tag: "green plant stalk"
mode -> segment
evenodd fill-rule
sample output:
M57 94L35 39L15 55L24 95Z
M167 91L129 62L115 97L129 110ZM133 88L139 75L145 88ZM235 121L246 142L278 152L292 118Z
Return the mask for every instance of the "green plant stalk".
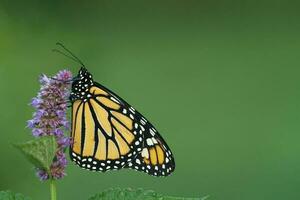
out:
M55 181L52 177L50 180L50 190L51 200L57 200L57 194Z

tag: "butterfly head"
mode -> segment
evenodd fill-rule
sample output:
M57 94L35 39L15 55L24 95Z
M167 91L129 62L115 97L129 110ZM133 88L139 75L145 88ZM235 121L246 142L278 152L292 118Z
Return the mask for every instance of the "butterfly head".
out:
M93 81L92 75L89 73L85 67L81 67L81 68L79 71L72 84L72 89L70 97L71 102L72 101L74 101L78 99L84 100L88 98L89 92L88 92L91 86L94 84Z

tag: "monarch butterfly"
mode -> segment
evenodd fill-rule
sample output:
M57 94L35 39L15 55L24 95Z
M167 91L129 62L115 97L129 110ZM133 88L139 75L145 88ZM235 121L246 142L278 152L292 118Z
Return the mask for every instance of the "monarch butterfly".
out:
M72 106L72 123L71 138L74 140L70 147L70 156L72 161L82 168L94 171L101 171L116 170L124 168L131 168L138 171L142 171L154 176L168 176L175 170L175 163L173 155L170 149L158 132L150 122L124 100L113 92L100 84L94 81L92 74L87 70L82 62L70 51L60 43L57 44L63 47L71 56L68 57L83 65L74 79L73 79L70 99Z

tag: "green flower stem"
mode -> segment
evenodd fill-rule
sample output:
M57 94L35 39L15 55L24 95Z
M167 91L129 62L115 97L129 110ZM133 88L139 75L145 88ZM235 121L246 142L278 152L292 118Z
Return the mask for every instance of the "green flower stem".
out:
M50 179L50 186L51 200L57 200L57 196L56 187L55 180L54 179Z

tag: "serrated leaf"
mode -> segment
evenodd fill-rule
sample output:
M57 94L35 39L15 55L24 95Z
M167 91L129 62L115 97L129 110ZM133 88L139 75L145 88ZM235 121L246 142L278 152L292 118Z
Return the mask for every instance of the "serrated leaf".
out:
M26 197L23 195L18 193L14 193L10 191L0 191L0 200L32 200L28 197Z
M87 200L201 200L201 198L188 198L178 197L164 196L155 192L150 190L138 189L129 189L131 188L126 189L114 188L102 192L93 196Z
M33 165L38 168L43 169L49 172L51 164L55 155L57 147L57 144L54 136L44 136L38 138L34 140L29 141L25 143L14 145L14 146L18 148Z

